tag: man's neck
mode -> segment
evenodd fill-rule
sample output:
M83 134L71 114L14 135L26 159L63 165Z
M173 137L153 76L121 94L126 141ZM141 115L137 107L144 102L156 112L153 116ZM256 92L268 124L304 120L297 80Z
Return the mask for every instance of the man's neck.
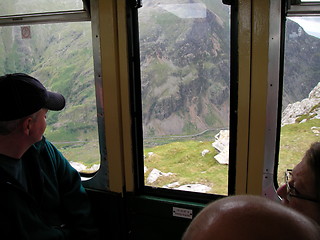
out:
M0 153L7 156L18 159L20 159L24 153L28 150L31 145L22 140L23 139L16 138L12 136L0 136Z

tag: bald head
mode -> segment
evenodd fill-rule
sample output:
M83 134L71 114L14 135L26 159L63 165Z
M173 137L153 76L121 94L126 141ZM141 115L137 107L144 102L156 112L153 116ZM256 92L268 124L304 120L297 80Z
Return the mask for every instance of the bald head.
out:
M291 240L295 239L312 240L320 239L319 231L315 224L299 213L280 204L262 197L245 195L247 196L234 196L221 199L212 203L202 210L192 222L183 236L182 240L209 240L213 239L222 240L233 239L260 240L269 239L278 240Z

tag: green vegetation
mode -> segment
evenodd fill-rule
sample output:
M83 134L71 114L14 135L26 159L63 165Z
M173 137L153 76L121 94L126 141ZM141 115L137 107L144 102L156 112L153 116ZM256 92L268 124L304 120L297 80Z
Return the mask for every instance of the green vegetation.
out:
M206 185L212 188L210 192L212 193L227 194L228 170L228 165L221 165L213 158L217 153L215 149L211 146L212 142L192 141L187 141L183 142L176 142L145 149L145 165L148 169L146 176L155 168L164 173L174 173L167 177L161 177L155 182L150 184L146 183L146 185L161 187L174 182L179 182L179 185L189 184L193 184L197 183ZM208 149L210 152L203 156L201 154L204 149Z
M210 193L221 194L227 194L228 184L228 166L219 164L214 158L217 153L211 145L213 138L211 133L211 139L203 142L198 140L193 140L174 142L169 142L165 143L165 139L161 140L163 145L145 148L145 165L148 169L144 176L146 180L151 171L155 168L164 173L174 173L168 177L162 176L155 182L145 184L151 186L162 187L171 183L179 182L179 185L197 183L203 184L212 187ZM278 173L278 183L283 184L283 174L286 169L294 167L302 158L305 152L309 147L312 142L320 141L320 135L312 131L312 127L316 126L320 126L320 120L314 119L303 123L299 123L284 126L281 130L281 136L279 160ZM201 156L201 152L207 148L210 152L203 157Z
M181 126L181 135L194 134L202 130L193 121L199 117L204 118L204 123L211 127L223 126L213 102L228 105L228 100L229 60L229 31L222 31L221 19L223 25L229 25L229 7L225 7L219 12L222 0L203 0L208 8L207 12L212 20L206 23L204 19L194 22L190 19L182 19L156 7L148 13L141 9L138 16L147 21L140 21L140 43L141 49L143 116L151 121L159 116L176 114L179 118L186 120ZM67 106L62 112L48 112L48 125L45 136L55 144L68 160L79 162L89 167L100 162L96 115L91 34L90 22L84 23L31 25L32 39L21 39L20 27L0 27L0 55L6 57L0 57L0 74L19 72L24 72L39 78L49 89L63 93L67 101ZM165 173L174 173L167 177L161 177L150 185L160 187L178 181L180 185L194 183L204 184L213 188L210 192L218 194L227 194L228 178L228 166L219 164L214 158L217 153L211 145L217 132L208 132L198 137L182 138L178 139L171 136L145 139L145 164L148 169L146 176L155 168ZM279 181L282 182L282 174L287 168L291 168L299 162L311 143L320 139L310 129L314 126L319 126L320 120L310 120L310 114L299 117L296 124L288 125L282 128L281 135L279 174ZM303 80L306 84L308 79L318 79L318 61L315 65L314 73L310 74L308 64L302 65L300 60L298 65L295 61L288 71ZM148 137L156 137L159 132L157 125L149 124L144 130ZM14 5L4 1L0 5L1 14L12 11ZM29 2L24 6L36 9L30 1L16 0L20 3ZM299 69L309 74L308 76L295 72ZM207 148L209 153L202 157L201 152ZM195 110L191 117L190 103ZM286 77L293 83L294 78L290 75ZM219 21L214 20L216 15L220 17ZM292 44L294 51L298 44ZM200 32L199 27L207 30ZM294 56L288 60L297 60ZM307 83L308 87L315 85ZM49 3L55 2L65 2L58 0ZM310 43L306 47L315 45ZM291 89L300 89L296 86ZM304 119L308 122L301 123Z
M48 140L56 143L58 147L67 157L71 161L75 161L80 162L89 167L100 162L97 127L95 93L93 67L93 58L91 38L91 26L89 21L84 23L63 23L40 25L31 25L31 39L22 39L20 26L12 26L0 28L0 52L3 57L1 59L0 75L17 72L24 72L40 80L46 87L52 91L59 92L66 98L66 106L64 110L56 112L50 110L47 116L47 122L48 126L45 135ZM65 145L64 142L70 142Z
M300 162L306 150L310 147L311 143L316 141L320 141L320 136L313 132L312 132L311 128L315 126L317 127L320 126L320 120L314 119L315 120L310 120L303 123L299 123L287 125L281 128L281 133L280 152L279 156L278 177L278 183L280 184L284 182L283 172L284 173L286 169L291 169L299 162Z
M92 165L96 164L100 164L100 153L96 150L100 147L98 141L91 141L93 142L66 143L55 143L55 145L69 161L77 162L82 164L88 167L88 168L92 167Z
M209 113L206 114L204 118L206 123L210 126L214 126L220 124L222 127L223 125L224 124L220 122L218 117L217 117L215 112L210 109L209 108Z
M184 126L183 128L183 132L186 134L192 134L198 132L199 132L199 131L196 126L192 123L191 122L187 122Z
M149 186L162 187L171 183L177 182L181 185L198 183L203 184L212 188L210 193L221 194L226 195L228 187L228 166L219 164L213 157L218 153L211 145L214 140L213 137L215 133L209 132L199 137L186 140L185 141L168 136L161 139L151 139L145 142L145 146L149 146L144 148L145 161L145 165L148 169L144 176L146 180L151 171L155 168L164 173L173 173L172 175L159 177L158 180L152 183L145 183ZM283 173L286 169L294 167L302 158L304 153L313 141L320 141L320 137L310 129L315 126L320 126L320 120L315 119L303 123L287 125L281 128L281 136L279 160L278 179L279 184L283 184ZM98 146L98 141L88 141L90 142L66 143L61 143L55 144L70 161L76 161L90 167L94 164L98 164L100 160L99 152L94 151ZM78 138L65 129L60 129L59 134L63 135L66 141ZM61 138L56 136L57 132L50 133L50 126L46 132L53 138ZM204 149L208 149L209 153L202 157L201 153ZM74 134L80 129L82 128L76 125L74 129ZM156 147L151 145L156 143Z

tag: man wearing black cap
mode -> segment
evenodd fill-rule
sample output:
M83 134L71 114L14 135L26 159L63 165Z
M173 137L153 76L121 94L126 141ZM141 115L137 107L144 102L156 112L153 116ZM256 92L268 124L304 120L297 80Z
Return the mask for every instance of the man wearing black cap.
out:
M46 126L46 114L48 110L58 111L63 109L65 105L65 99L61 94L48 91L37 79L22 73L10 74L0 77L0 235L2 239L96 239L97 233L92 222L89 202L77 171L73 169L60 152L49 142L43 136Z

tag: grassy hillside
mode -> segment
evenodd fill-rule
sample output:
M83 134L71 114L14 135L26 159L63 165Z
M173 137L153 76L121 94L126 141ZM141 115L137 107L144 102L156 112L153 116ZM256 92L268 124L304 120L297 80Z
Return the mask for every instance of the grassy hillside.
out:
M98 142L97 115L95 93L93 65L93 58L91 36L91 27L90 22L83 23L70 23L38 25L31 25L31 39L21 39L20 26L8 27L0 28L0 52L6 58L0 58L0 75L17 72L24 72L40 80L49 90L62 93L66 99L66 107L61 112L49 111L47 118L47 128L45 135L50 141L55 142L59 148L66 156L68 160L81 162L90 167L92 164L99 163L100 159ZM70 142L66 144L60 142Z
M99 149L99 143L96 141L92 141L90 142L69 143L55 143L55 145L63 154L69 161L77 162L82 164L86 166L89 168L93 166L95 164L100 164L100 156L99 151L96 150Z
M179 182L179 185L198 183L203 184L212 188L211 193L227 194L227 179L228 165L221 165L213 158L217 153L215 149L211 145L212 142L192 141L188 141L184 142L176 142L151 148L145 149L145 165L148 169L146 176L150 173L153 168L155 168L165 173L174 173L168 177L161 177L155 182L151 184L145 184L148 185L160 187L175 182ZM204 149L208 149L210 152L204 156L200 155ZM150 155L149 153L154 153Z
M151 9L143 15L139 15L141 21L140 30L142 70L142 90L144 129L146 136L158 136L157 130L167 122L167 132L161 132L161 136L180 132L187 134L198 133L203 126L220 126L228 122L229 89L227 89L229 76L229 50L226 46L229 42L229 33L223 30L229 23L229 7L224 7L221 11L215 12L222 1L204 0L208 8L208 20L181 19L176 16L158 8ZM97 139L96 108L93 74L93 64L90 22L83 23L31 25L32 39L21 39L21 26L0 28L0 56L0 74L19 72L25 72L40 79L51 90L61 92L66 97L67 103L66 108L60 112L50 112L47 119L48 125L45 135L52 142L74 142L72 143L55 143L70 161L78 161L88 166L99 163L100 159ZM181 142L162 140L158 147L153 147L156 143L151 140L147 142L145 151L148 170L147 175L153 168L174 173L167 179L161 178L153 185L162 186L178 180L179 184L192 183L201 183L211 186L214 193L226 194L227 184L227 167L219 165L213 158L216 153L211 146L213 133L206 138ZM285 78L291 85L283 92L292 102L297 101L294 92L301 89L300 83L304 82L305 91L309 93L309 89L315 87L307 79L318 82L319 55L313 50L320 44L318 39L303 36L304 43L303 47L299 47L302 43L298 42L299 38L289 39L287 52L290 61L287 65ZM319 126L319 120L312 120L305 123L284 126L281 133L281 143L279 177L282 181L282 172L287 168L291 168L299 161L311 142L320 139L311 130L311 126ZM34 1L14 0L0 3L0 13L15 12L15 3L18 10L22 3L31 9L37 9ZM299 49L309 49L301 56L305 59L315 60L311 65L293 55ZM62 0L47 0L46 7L58 3L67 4ZM201 151L208 148L211 152L202 158ZM298 26L289 24L288 28L295 32ZM149 157L148 152L156 153ZM203 120L197 122L200 115ZM307 65L313 66L310 71ZM218 114L222 113L225 119ZM143 14L143 9L138 10Z
M186 184L193 184L198 183L211 187L211 193L226 195L228 187L228 166L219 164L213 157L218 153L211 145L213 141L209 138L210 133L204 135L202 142L199 137L197 140L191 140L179 141L171 139L158 139L160 145L146 148L144 152L145 158L144 164L147 168L145 175L146 180L151 171L155 168L164 173L173 173L172 175L159 177L158 180L152 183L145 183L149 186L162 187L171 183L178 182L180 186ZM278 183L283 184L283 174L286 169L292 168L300 161L312 142L320 141L320 136L311 130L315 126L320 126L320 120L315 119L302 123L298 123L284 126L281 130L281 136L278 173ZM56 145L69 160L79 162L89 167L94 164L98 164L100 157L98 152L93 150L98 148L98 142L93 141L88 143L80 142L76 144L61 143ZM201 153L204 149L208 149L209 153L202 157Z
M280 146L278 178L279 183L284 183L284 173L286 169L292 169L296 164L300 162L306 150L310 147L311 143L316 141L320 141L320 136L312 131L312 127L320 127L320 120L314 119L315 120L310 120L303 123L299 123L287 125L281 128L281 139Z
M145 164L148 170L145 174L146 178L153 168L155 168L165 173L171 172L173 175L166 177L161 177L155 182L147 185L160 187L178 181L180 185L195 183L200 183L212 187L210 193L227 194L228 180L227 182L228 167L225 165L221 165L213 158L217 153L211 145L211 141L202 142L198 140L197 141L175 142L163 145L145 149ZM294 167L302 158L305 152L309 147L312 142L320 141L320 136L312 131L311 127L320 126L320 120L310 120L306 122L288 125L284 126L281 130L281 136L278 173L278 180L279 184L283 184L283 174L286 169ZM205 149L211 150L208 154L202 157L201 152ZM150 152L154 154L149 155Z

